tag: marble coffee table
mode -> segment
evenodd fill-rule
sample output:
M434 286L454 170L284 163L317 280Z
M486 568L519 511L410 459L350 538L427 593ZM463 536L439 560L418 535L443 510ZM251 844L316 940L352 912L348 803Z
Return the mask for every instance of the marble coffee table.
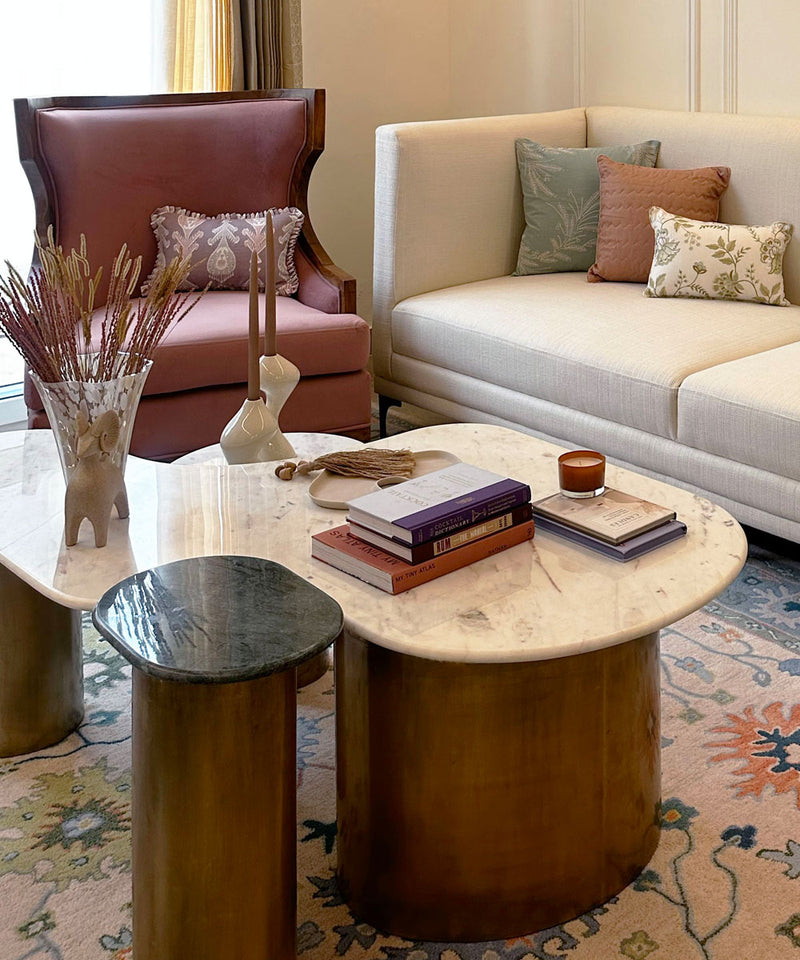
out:
M520 935L573 917L618 892L646 864L658 843L660 782L658 631L708 602L735 578L747 556L743 530L725 511L699 496L610 465L606 477L612 486L673 507L688 526L688 536L628 564L618 563L547 534L398 596L386 594L310 557L309 534L344 522L343 513L316 506L306 494L306 481L279 482L271 465L159 464L129 458L126 476L132 511L129 521L112 520L107 548L95 549L86 534L72 549L63 545L63 482L49 433L0 434L0 561L17 580L63 607L88 610L112 584L148 567L191 556L228 553L276 560L332 596L344 610L345 633L336 650L338 839L339 887L356 914L393 933L430 940L481 940ZM556 490L558 447L514 431L487 425L455 424L427 428L381 441L376 446L441 450L529 483L535 500Z

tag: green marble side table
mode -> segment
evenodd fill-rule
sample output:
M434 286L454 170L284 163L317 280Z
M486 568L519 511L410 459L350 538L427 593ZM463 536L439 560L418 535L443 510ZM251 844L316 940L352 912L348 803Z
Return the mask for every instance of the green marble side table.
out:
M92 617L98 630L133 666L133 814L132 818L133 946L136 960L182 960L191 956L220 960L294 960L296 953L296 667L328 647L342 631L342 608L327 595L278 563L249 557L217 556L182 560L144 571L122 581L102 595Z

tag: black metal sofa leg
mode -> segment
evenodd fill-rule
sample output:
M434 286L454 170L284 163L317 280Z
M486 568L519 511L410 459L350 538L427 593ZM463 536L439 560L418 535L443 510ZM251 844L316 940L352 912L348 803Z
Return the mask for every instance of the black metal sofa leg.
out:
M382 395L378 395L379 413L379 437L383 438L387 436L387 417L388 411L391 406L401 406L402 402L390 397Z

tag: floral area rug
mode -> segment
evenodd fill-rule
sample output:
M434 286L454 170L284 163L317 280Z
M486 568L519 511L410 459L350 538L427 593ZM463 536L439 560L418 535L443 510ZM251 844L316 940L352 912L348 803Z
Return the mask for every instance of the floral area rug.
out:
M384 934L353 918L338 895L335 879L336 845L332 674L300 693L298 719L298 955L305 960L562 960L696 960L800 960L800 562L754 547L743 573L727 591L707 607L662 633L663 832L659 848L645 871L612 901L551 929L508 940L481 944L414 943ZM87 626L85 632L86 720L77 732L60 744L38 754L0 762L0 959L132 960L130 889L130 667Z

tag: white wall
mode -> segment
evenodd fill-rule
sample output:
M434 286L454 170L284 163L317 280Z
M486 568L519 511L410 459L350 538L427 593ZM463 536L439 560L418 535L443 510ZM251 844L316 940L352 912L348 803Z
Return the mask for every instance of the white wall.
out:
M309 203L316 233L336 264L357 277L360 314L369 320L371 309L374 158L375 127L392 122L523 112L571 106L574 90L571 44L573 21L571 5L561 0L378 0L303 0L304 86L327 88L327 146L312 176Z
M795 0L574 0L577 30L585 37L583 55L576 53L584 78L581 102L774 115L800 115L800 68L796 51L800 36L800 4Z

